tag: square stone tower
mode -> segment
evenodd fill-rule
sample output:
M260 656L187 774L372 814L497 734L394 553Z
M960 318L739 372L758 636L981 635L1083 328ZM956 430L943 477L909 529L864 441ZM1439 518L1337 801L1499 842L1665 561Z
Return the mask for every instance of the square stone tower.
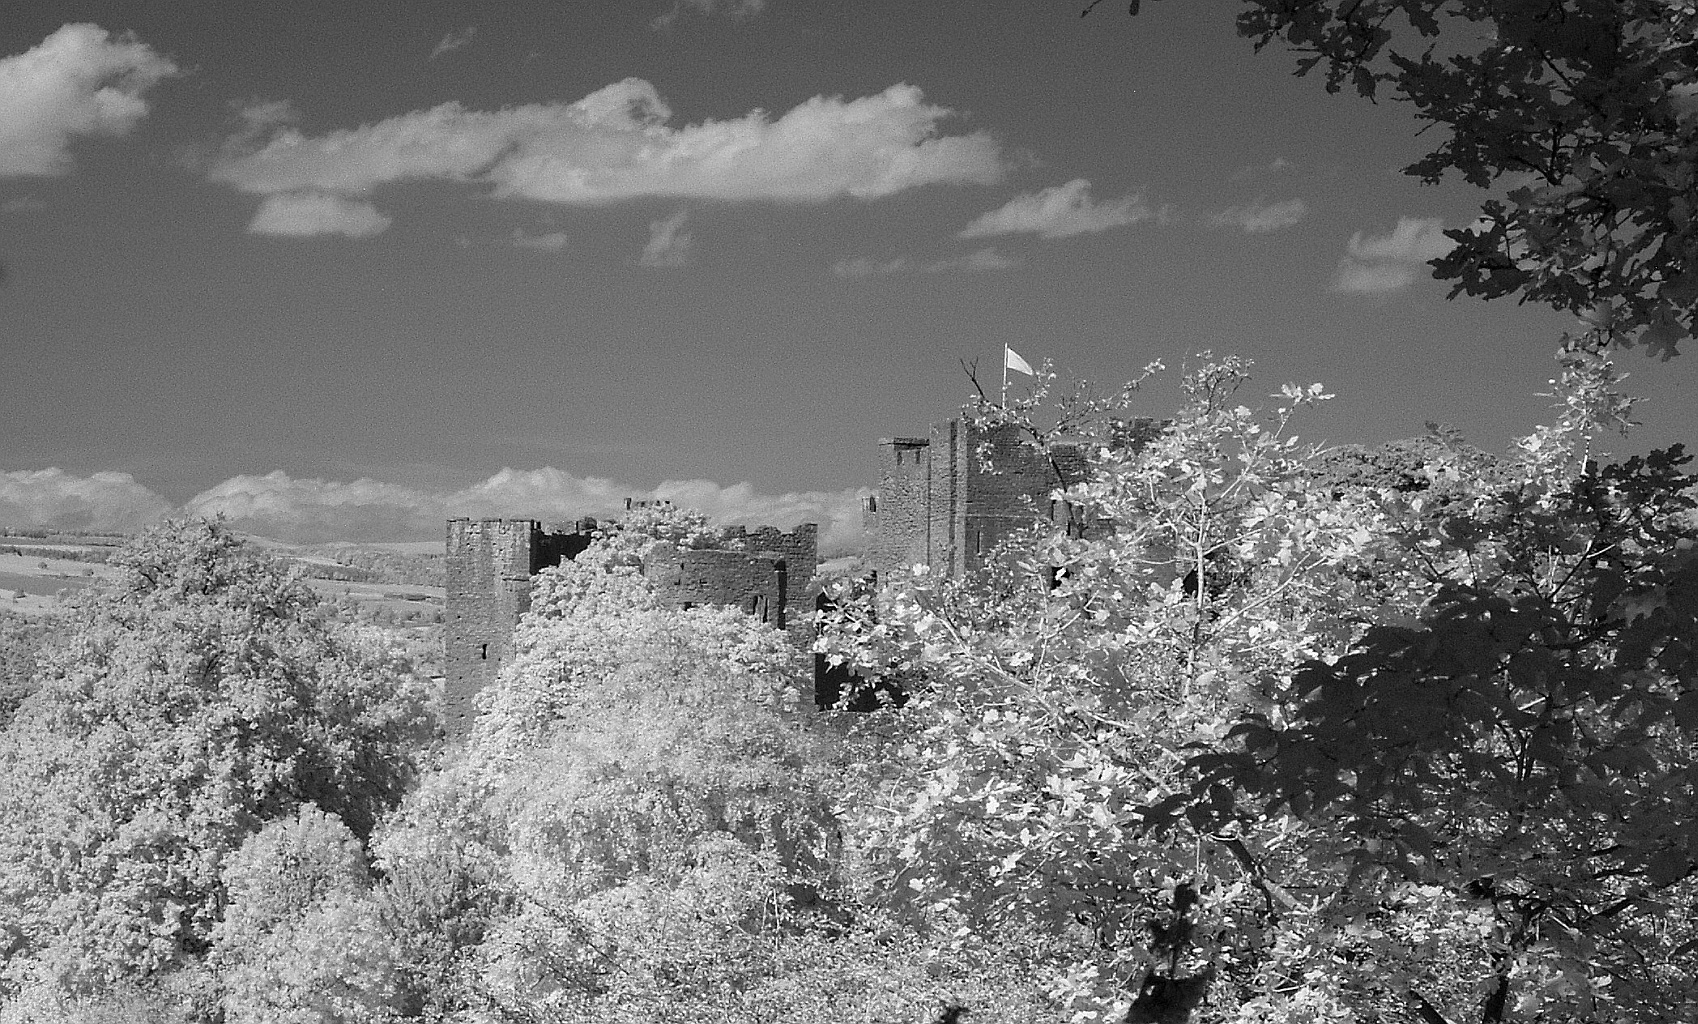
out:
M577 555L590 541L589 533L545 533L538 521L526 519L456 519L447 522L445 578L444 660L445 682L444 730L451 736L464 736L475 714L475 694L495 681L518 619L529 607L534 573Z
M922 564L958 579L984 566L991 551L1012 532L1035 521L1069 514L1050 499L1052 491L1074 481L1084 470L1084 455L1071 446L1059 446L1048 456L1023 440L1016 426L1008 425L976 430L957 418L933 426L930 438L889 438L879 442L880 477L877 494L863 504L863 520L871 560L882 577ZM979 451L988 448L989 467Z

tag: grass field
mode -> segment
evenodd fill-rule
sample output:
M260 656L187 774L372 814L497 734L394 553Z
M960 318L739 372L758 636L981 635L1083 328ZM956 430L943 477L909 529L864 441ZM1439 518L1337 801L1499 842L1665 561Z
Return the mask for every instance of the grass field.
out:
M38 614L49 612L57 602L57 594L84 588L111 571L105 565L73 560L7 554L0 554L0 607L24 614Z
M77 591L112 573L105 564L71 559L0 553L0 608L29 615L53 613L60 594ZM400 626L425 626L440 620L445 595L441 585L392 584L322 579L309 579L314 590L328 599L346 598L376 618ZM303 564L309 574L335 568L335 561L321 556L295 554L282 545L263 545L270 554ZM53 546L73 550L84 550L55 537ZM42 544L25 538L7 538L7 543ZM90 545L87 551L110 551L110 544ZM371 545L376 550L393 551L397 545ZM430 553L430 545L420 545L422 555ZM440 542L433 548L440 552Z

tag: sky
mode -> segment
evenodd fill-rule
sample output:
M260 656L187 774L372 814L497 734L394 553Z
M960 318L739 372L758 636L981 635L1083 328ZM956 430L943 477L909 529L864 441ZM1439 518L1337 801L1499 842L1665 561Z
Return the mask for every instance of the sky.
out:
M1141 413L1171 412L1178 366L1199 349L1255 360L1250 402L1288 382L1323 382L1337 397L1297 423L1305 439L1376 444L1447 422L1490 451L1546 421L1554 348L1571 319L1533 306L1454 299L1425 267L1488 195L1461 183L1426 187L1400 170L1438 142L1401 105L1326 94L1319 80L1293 77L1293 57L1237 38L1225 3L1107 5L1083 19L1079 0L516 0L385 5L301 0L66 3L22 5L0 27L0 524L131 530L168 513L225 513L238 527L290 542L437 539L448 514L561 519L613 511L626 496L671 498L732 522L820 522L830 546L852 546L880 437L921 434L969 397L964 359L996 379L1004 350L1113 386L1160 358L1170 368ZM1643 426L1612 449L1626 453L1693 439L1692 356L1663 363L1624 353Z

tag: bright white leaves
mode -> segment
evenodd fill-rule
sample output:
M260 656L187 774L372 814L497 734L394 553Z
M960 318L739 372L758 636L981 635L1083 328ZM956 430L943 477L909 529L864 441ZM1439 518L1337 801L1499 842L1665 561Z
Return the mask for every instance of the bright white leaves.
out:
M482 185L498 196L577 206L599 206L643 198L706 199L735 202L817 203L843 197L872 200L929 184L997 181L1005 169L999 145L985 134L941 135L940 126L951 111L925 102L919 88L901 84L863 98L814 97L775 119L759 110L731 119L671 127L671 110L651 82L629 77L571 103L543 103L476 112L453 102L314 137L286 127L261 144L234 138L209 172L212 179L253 195L274 196L320 193L354 199L380 185L407 180L433 180Z
M0 175L61 175L71 170L69 143L77 136L122 136L131 130L148 113L145 91L179 70L175 64L132 36L114 37L94 24L67 24L23 54L0 58Z

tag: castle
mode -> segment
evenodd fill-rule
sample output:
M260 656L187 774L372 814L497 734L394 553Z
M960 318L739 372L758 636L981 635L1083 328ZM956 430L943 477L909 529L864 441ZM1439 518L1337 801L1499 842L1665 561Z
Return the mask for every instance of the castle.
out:
M978 429L958 419L934 425L930 436L881 439L877 493L862 500L867 556L880 580L919 564L960 579L983 567L992 550L1011 533L1038 520L1076 528L1075 510L1050 498L1054 490L1083 478L1086 454L1076 446L1053 446L1048 454L1025 442L1012 424ZM529 607L532 577L542 569L572 559L589 545L597 523L588 518L561 532L546 532L536 519L459 519L447 522L445 646L445 726L450 736L463 736L471 729L476 693L496 680L516 623ZM813 612L824 605L818 582L817 524L803 524L794 530L727 528L719 548L685 549L657 544L641 567L663 605L685 609L698 605L731 605L786 632L803 649L813 641ZM816 704L831 707L843 680L816 657Z
M514 628L530 605L532 579L539 571L575 557L591 544L597 523L583 518L564 531L547 532L536 519L454 519L447 521L444 639L444 728L450 736L464 736L471 728L477 692L494 683L508 650ZM803 524L793 531L731 527L722 532L718 549L685 549L658 544L644 558L642 570L663 606L686 609L699 605L730 605L787 633L799 647L811 643L816 592L809 587L817 570L817 524Z

